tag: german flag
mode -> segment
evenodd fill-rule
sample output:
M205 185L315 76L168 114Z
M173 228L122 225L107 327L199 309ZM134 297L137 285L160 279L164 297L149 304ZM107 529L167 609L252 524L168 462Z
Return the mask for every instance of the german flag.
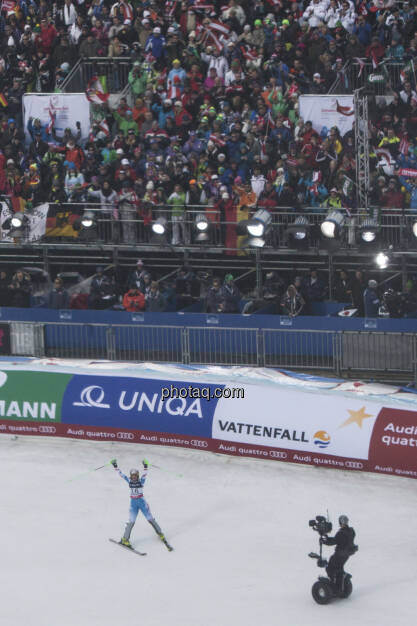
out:
M0 103L5 109L8 105L8 102L3 93L0 93Z

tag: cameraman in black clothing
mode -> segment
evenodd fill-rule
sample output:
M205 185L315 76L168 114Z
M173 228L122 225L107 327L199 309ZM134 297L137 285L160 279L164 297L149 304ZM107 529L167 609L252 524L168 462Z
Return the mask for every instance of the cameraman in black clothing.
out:
M329 578L335 585L338 590L342 590L343 577L344 571L343 567L349 557L357 551L357 546L354 545L355 532L353 528L349 526L349 518L345 515L339 515L339 521L340 529L333 538L325 536L320 538L320 542L326 545L336 545L334 554L330 558L326 570Z

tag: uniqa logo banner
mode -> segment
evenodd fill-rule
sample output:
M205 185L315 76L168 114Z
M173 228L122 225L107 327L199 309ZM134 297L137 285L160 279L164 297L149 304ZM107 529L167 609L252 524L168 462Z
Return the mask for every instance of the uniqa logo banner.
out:
M213 417L218 400L214 397L214 389L223 386L179 381L154 380L137 378L78 375L73 377L68 385L63 398L62 422L73 424L142 430L207 437L211 437Z

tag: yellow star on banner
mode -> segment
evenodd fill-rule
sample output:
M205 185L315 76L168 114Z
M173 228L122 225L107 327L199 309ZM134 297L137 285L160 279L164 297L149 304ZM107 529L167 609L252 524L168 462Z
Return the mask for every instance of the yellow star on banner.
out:
M341 425L338 427L341 428L347 426L350 424L355 423L361 428L362 428L363 421L364 419L373 417L373 415L365 413L365 407L363 407L356 411L352 410L348 410L350 417Z

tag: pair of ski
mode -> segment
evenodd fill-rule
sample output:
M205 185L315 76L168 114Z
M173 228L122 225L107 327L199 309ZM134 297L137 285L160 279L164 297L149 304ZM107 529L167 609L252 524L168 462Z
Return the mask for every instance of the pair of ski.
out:
M127 546L120 542L112 538L109 538L109 542L110 541L134 553L141 556L145 556L148 554L143 552L142 552L132 547ZM167 540L164 538L165 539L161 539L161 540L165 545L169 551L173 551L173 547L169 544Z

